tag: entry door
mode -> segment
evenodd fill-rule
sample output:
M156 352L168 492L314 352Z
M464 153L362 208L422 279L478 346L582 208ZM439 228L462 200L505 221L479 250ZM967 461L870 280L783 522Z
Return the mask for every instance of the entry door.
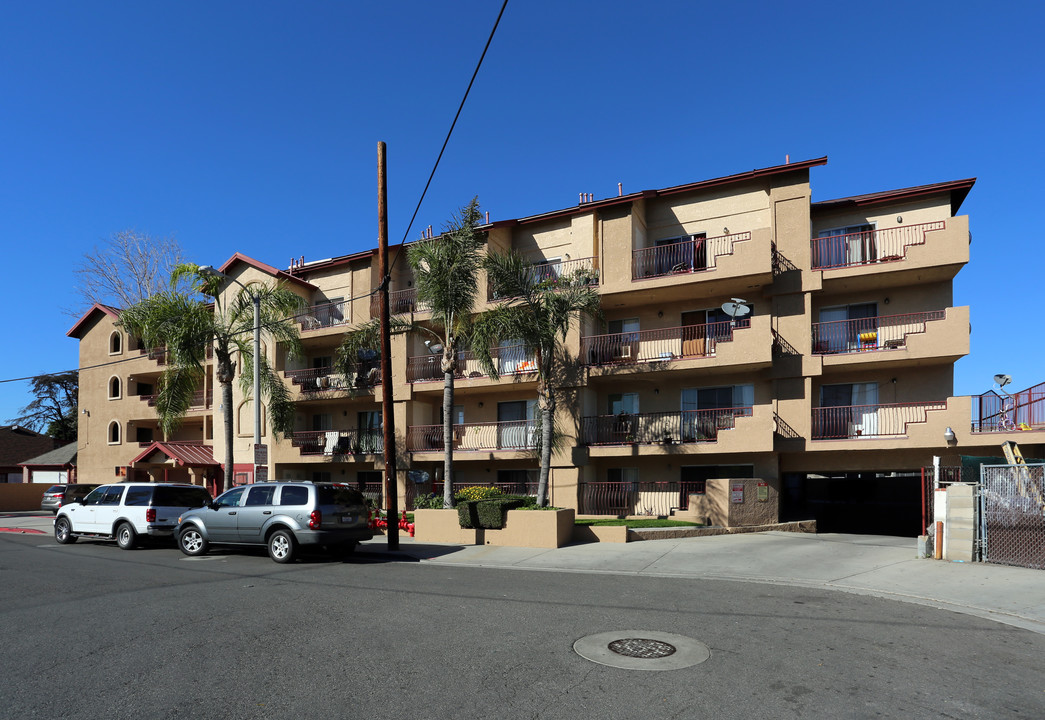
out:
M683 312L681 320L682 326L682 357L703 357L706 353L707 346L706 336L707 332L706 323L706 311L700 311Z
M861 436L875 436L878 432L878 388L877 383L854 383L852 393L854 409L852 435Z
M639 395L635 393L623 393L619 394L610 394L607 399L608 403L607 407L609 427L600 427L600 435L608 431L608 438L599 437L599 442L625 443L637 441L638 431Z
M497 443L498 449L526 449L533 446L535 400L520 401L498 402L498 434Z

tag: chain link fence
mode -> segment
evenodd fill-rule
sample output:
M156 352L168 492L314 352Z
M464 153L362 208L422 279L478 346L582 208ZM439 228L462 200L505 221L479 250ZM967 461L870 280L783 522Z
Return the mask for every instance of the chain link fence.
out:
M985 562L1018 566L1036 569L1045 569L1045 464L1025 465L981 465L980 512L980 535L982 539L982 557Z

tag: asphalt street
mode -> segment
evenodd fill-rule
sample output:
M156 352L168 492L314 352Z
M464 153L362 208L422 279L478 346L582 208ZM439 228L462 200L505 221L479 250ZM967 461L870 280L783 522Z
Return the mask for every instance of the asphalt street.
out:
M271 562L263 551L220 551L192 560L170 546L123 552L110 543L83 542L59 547L50 536L0 534L0 615L4 638L0 718L283 718L301 714L321 718L643 718L873 718L993 718L1045 716L1041 661L1045 654L1045 635L973 616L875 597L814 588L683 577L653 577L444 565L366 551L343 563L316 556L286 567ZM627 670L591 662L572 650L576 640L617 630L627 638L642 637L642 631L680 634L710 648L708 661L671 671Z

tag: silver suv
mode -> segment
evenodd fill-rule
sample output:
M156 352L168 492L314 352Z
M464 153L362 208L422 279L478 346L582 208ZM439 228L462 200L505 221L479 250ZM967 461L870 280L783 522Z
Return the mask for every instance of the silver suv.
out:
M207 507L184 513L178 520L177 536L179 547L188 556L204 555L211 544L265 545L271 558L278 563L292 562L300 546L322 546L335 553L348 553L354 550L359 541L371 539L374 533L369 526L369 512L364 498L359 491L344 484L300 482L270 482L237 487L225 492Z
M176 528L178 516L189 510L209 505L212 497L205 488L188 484L118 483L97 487L79 501L61 505L54 522L55 539L62 544L74 543L78 537L115 540L122 549L133 549L142 537L172 537Z

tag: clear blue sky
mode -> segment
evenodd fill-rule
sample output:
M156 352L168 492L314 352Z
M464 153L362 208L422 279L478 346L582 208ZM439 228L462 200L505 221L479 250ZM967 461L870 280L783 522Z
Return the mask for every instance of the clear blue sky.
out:
M496 220L574 205L581 190L598 197L677 184L828 154L829 165L812 170L814 200L975 176L979 179L963 207L973 230L972 260L955 281L955 305L972 305L972 354L956 365L956 394L981 393L995 372L1009 372L1019 390L1045 379L1045 244L1037 216L1045 196L1041 38L1045 5L1025 1L995 6L966 2L799 3L577 2L512 0L410 238L430 223L437 227L474 194ZM500 5L499 0L440 2L52 2L6 2L0 11L0 229L4 251L1 380L77 367L77 341L66 337L74 269L83 252L123 228L177 238L193 262L218 265L237 250L281 268L298 255L312 261L376 245L376 142L388 142L390 236L400 240ZM26 382L0 383L0 422L14 416L29 399Z

